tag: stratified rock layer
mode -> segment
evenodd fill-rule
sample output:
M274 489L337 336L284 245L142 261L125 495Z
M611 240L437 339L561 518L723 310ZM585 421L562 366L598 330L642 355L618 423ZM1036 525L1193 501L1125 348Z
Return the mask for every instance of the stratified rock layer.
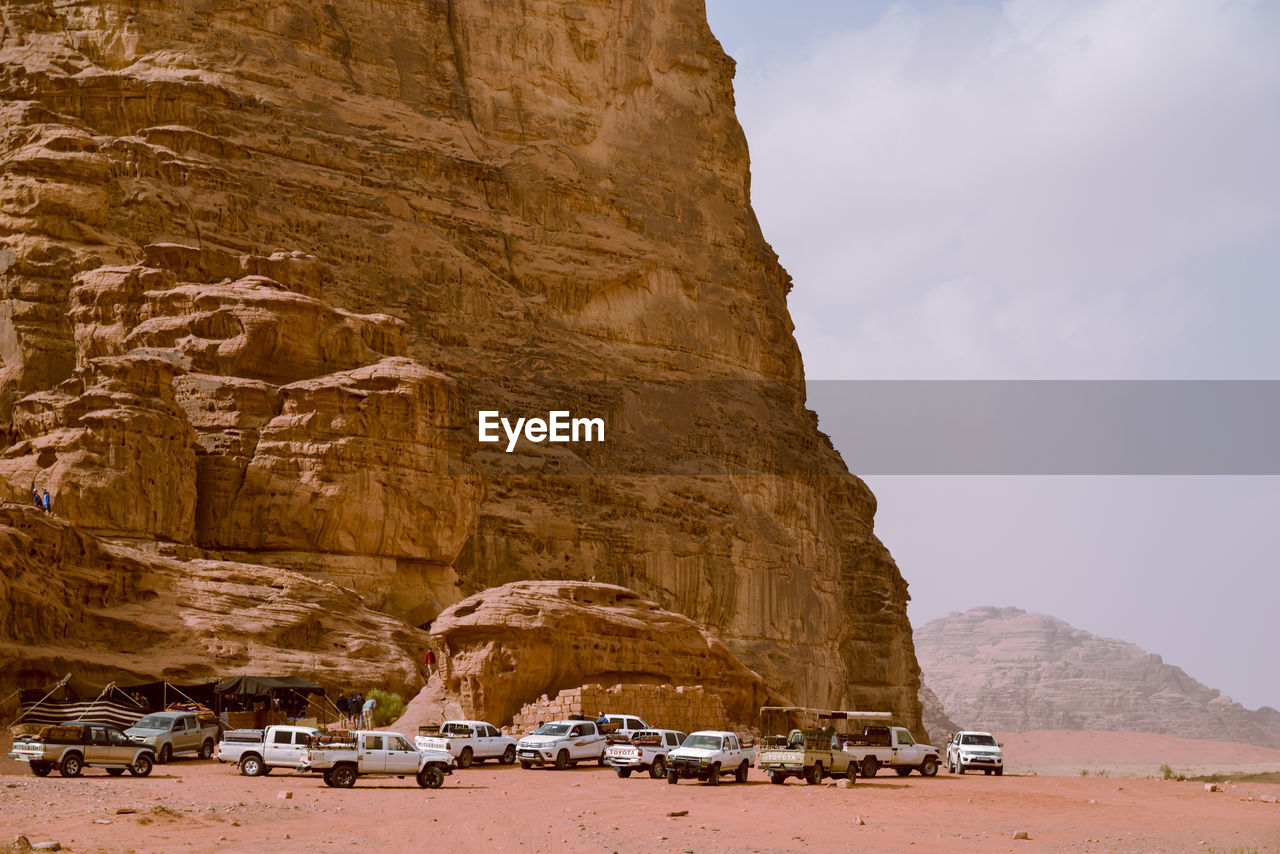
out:
M956 612L925 624L915 634L924 683L936 693L948 715L964 727L985 730L1102 730L1140 732L1280 747L1280 712L1266 706L1253 712L1135 645L1090 634L1053 617L1010 608L985 608Z
M365 608L353 591L294 572L256 565L206 559L190 550L168 549L166 554L105 541L33 508L0 505L0 679L7 684L37 683L48 674L74 672L98 682L201 679L242 672L303 674L333 689L386 686L408 693L423 685L418 669L427 640L425 634L387 615Z
M431 626L431 643L440 653L440 678L447 693L457 698L468 715L505 724L527 703L587 684L696 685L718 698L731 721L753 723L762 704L786 702L770 692L763 680L720 641L686 617L662 609L625 588L592 582L516 582L477 594L447 609Z
M791 282L762 236L750 206L747 145L733 112L732 65L708 29L702 0L508 3L303 0L285 6L178 0L103 0L90 4L37 4L0 0L0 434L25 447L5 456L11 495L22 496L37 468L61 495L115 478L123 501L128 469L84 452L84 472L68 462L98 439L90 428L68 439L19 427L35 395L60 392L51 409L71 413L83 392L59 384L96 375L95 359L158 357L175 365L170 388L194 435L195 463L155 486L173 497L169 517L65 502L72 522L124 536L182 541L247 563L285 567L355 587L369 604L422 624L469 593L521 579L595 578L624 585L710 628L782 693L808 704L887 708L918 725L917 674L901 574L873 533L874 497L844 466L805 407L803 371L784 300ZM559 408L608 421L607 448L527 446L516 456L480 452L469 439L479 407L526 417ZM389 474L393 437L382 422L396 412L424 414L411 432L417 447ZM441 397L464 418L440 437ZM147 409L117 400L113 413Z

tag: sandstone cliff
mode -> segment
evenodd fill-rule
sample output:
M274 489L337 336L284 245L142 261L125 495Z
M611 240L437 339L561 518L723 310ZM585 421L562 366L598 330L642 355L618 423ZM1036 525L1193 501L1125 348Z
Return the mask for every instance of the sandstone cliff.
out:
M701 0L487 3L482 0L229 4L187 0L97 0L82 3L0 2L0 432L9 496L20 500L32 480L55 491L60 514L82 532L139 543L180 543L200 559L297 573L357 590L368 606L417 625L473 592L520 579L596 579L621 584L708 627L781 693L807 703L886 707L918 726L917 674L901 574L873 533L874 497L843 465L804 406L803 372L784 301L791 283L762 236L750 207L747 146L733 113L732 65L708 29ZM512 458L477 451L471 431L479 407L530 415L560 407L608 420L611 439L605 451L535 448Z
M431 626L432 645L440 651L440 677L446 694L457 697L466 714L485 720L509 720L524 705L544 696L590 684L677 685L700 686L719 699L732 722L754 725L761 705L785 703L785 699L770 692L763 679L744 665L732 651L687 617L669 612L621 587L596 583L537 581L513 583L472 596L447 609Z
M948 715L962 726L986 730L1103 730L1141 732L1280 747L1280 713L1268 707L1253 711L1196 681L1180 669L1130 643L1096 636L1049 616L1027 613L1015 608L977 608L928 622L916 632L916 644L925 684L936 693Z

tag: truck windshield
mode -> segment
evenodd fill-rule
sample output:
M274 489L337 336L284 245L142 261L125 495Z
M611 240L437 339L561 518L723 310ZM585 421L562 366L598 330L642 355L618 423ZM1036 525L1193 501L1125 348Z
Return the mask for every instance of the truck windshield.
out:
M158 715L148 715L143 717L136 723L133 726L140 729L147 729L168 730L174 718Z
M561 723L554 723L550 724L545 724L533 733L536 735L553 735L558 736L567 734L569 730L569 725Z
M970 734L962 737L962 744L976 745L995 746L997 744L993 736L987 735Z
M720 749L722 741L720 736L706 735L699 735L695 734L688 737L681 747L691 748Z

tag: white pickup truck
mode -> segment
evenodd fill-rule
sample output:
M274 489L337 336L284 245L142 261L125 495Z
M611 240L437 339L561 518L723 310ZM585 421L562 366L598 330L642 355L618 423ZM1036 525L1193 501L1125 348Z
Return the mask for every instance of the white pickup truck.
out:
M211 758L218 740L220 728L216 722L203 724L195 713L179 711L164 711L146 715L124 731L126 736L138 743L147 745L155 751L157 762L164 765L179 753L196 753L202 760Z
M881 767L893 768L899 776L906 776L916 769L922 776L931 777L936 775L939 767L939 751L931 745L917 743L907 729L901 727L876 725L865 727L862 734L847 740L843 749L853 757L851 764L860 768L862 777L873 777Z
M755 764L755 749L747 737L740 738L736 733L724 731L700 731L688 735L680 747L667 754L667 783L674 785L682 778L697 778L711 785L718 785L720 776L733 773L736 782L746 783L749 769Z
M263 730L232 730L225 732L222 740L215 749L214 758L221 763L236 763L242 775L254 777L268 774L272 768L283 767L292 769L296 766L306 751L310 738L320 734L320 730L312 727L278 725L267 727Z
M415 739L415 745L421 750L434 750L446 752L457 758L457 768L466 769L487 759L497 759L501 765L513 765L516 760L516 739L505 735L491 724L479 721L446 721L438 727L430 726L420 727L419 734Z
M606 762L614 768L619 778L627 778L635 771L648 771L650 778L659 779L666 776L666 758L669 752L679 747L687 737L684 733L671 730L648 729L639 731L633 734L629 742L612 744L606 749Z
M313 737L305 755L296 768L301 772L321 772L326 786L351 789L359 776L414 776L420 787L433 789L442 787L446 775L451 774L455 763L454 757L447 752L434 750L419 750L403 735L391 732L358 730L338 735Z
M533 733L520 739L517 746L517 757L522 768L528 769L535 765L554 764L555 768L562 770L583 761L596 761L603 766L605 762L606 741L594 721L570 720L546 722Z
M987 775L1002 776L1004 768L1002 746L991 733L974 731L960 731L955 734L947 745L946 760L948 772L964 774L968 770L981 770Z

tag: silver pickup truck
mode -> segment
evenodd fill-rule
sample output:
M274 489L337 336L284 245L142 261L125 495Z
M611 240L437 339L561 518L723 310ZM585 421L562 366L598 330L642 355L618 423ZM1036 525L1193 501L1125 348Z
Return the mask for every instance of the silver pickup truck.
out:
M45 726L35 738L25 736L15 739L8 758L28 763L32 773L43 778L56 768L63 777L79 777L85 767L103 767L111 776L120 776L127 770L134 776L145 777L151 773L155 757L152 748L132 741L113 725L92 722L73 722L65 725Z
M146 715L125 731L125 735L137 742L152 747L160 764L165 764L179 753L196 753L201 760L211 758L220 733L220 726L215 722L203 724L195 713L179 711L163 711Z

